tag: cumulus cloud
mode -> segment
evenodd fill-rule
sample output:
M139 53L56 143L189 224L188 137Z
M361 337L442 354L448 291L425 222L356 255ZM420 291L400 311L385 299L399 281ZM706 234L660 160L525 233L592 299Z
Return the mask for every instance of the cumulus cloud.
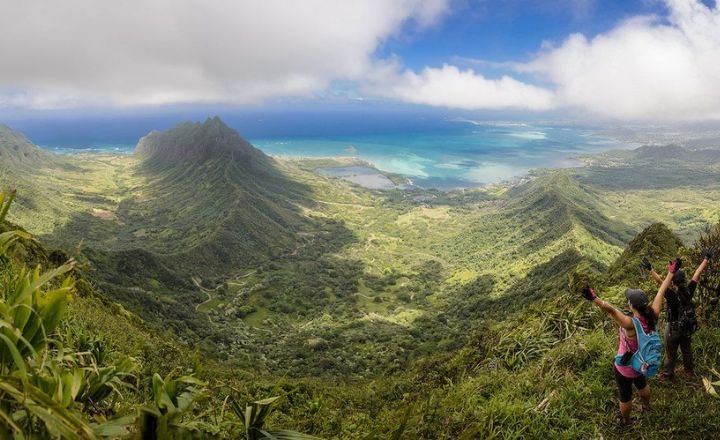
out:
M359 89L362 94L417 104L463 109L576 110L619 119L648 120L720 119L720 6L708 6L699 0L664 0L669 12L666 17L636 17L618 24L614 29L591 38L575 33L558 45L544 44L532 61L515 60L499 63L477 63L469 70L449 64L412 71L405 68L398 59L382 60L375 56L383 42L404 30L409 23L422 28L435 24L447 13L451 0L134 0L99 2L95 0L0 0L0 107L44 108L91 105L114 105L127 106L184 103L260 103L272 98L307 97L330 91L335 80ZM570 4L585 12L595 10L596 0L551 0L541 7L554 9ZM481 72L486 67L505 69L510 75L490 79ZM522 0L510 4L531 4Z
M650 120L720 119L720 8L707 6L698 0L665 0L670 16L665 20L655 17L637 17L619 24L615 29L590 39L580 34L573 34L557 47L548 47L520 70L541 75L553 84L558 105L583 109L593 113L619 119Z
M302 1L270 0L131 0L100 2L93 0L40 0L28 1L0 0L0 104L39 107L78 103L133 105L197 102L251 103L274 97L310 96L336 79L355 80L366 74L373 64L373 54L381 42L393 35L410 21L421 27L431 25L448 9L448 0L306 0Z
M388 69L365 86L364 90L368 93L392 98L411 103L470 110L489 109L510 109L545 110L553 108L553 93L545 89L521 82L508 76L504 76L499 79L489 79L471 69L462 70L452 65L444 65L440 68L425 68L419 74L412 71L398 72L397 67Z

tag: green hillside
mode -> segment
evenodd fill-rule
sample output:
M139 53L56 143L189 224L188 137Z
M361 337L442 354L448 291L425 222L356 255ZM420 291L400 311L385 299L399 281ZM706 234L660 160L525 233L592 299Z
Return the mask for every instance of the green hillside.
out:
M13 167L15 169L21 169L35 165L40 165L41 162L51 160L51 155L41 150L34 145L23 135L10 129L10 127L0 123L0 145L3 145L0 149L0 163Z
M499 312L493 322L468 332L472 338L463 348L446 353L432 353L415 366L384 377L330 383L307 379L292 380L253 376L235 369L231 372L211 358L204 358L201 371L186 348L173 343L173 335L160 335L136 317L104 299L83 278L82 273L75 273L75 292L65 319L59 323L66 349L81 351L84 343L112 353L101 363L116 372L124 355L131 355L134 374L127 390L112 404L97 402L92 417L82 409L83 394L77 394L75 404L64 407L81 417L68 429L77 429L85 423L86 437L143 432L141 403L152 407L153 394L163 391L151 389L149 379L158 367L163 378L171 368L195 372L203 382L190 387L194 410L178 412L169 438L176 438L181 432L201 438L223 437L242 425L230 411L221 419L210 415L222 407L222 397L238 389L250 400L273 394L288 395L268 423L334 438L385 438L400 430L406 438L547 437L563 431L565 437L639 438L645 433L682 438L703 438L719 429L720 404L691 383L683 382L675 386L661 384L655 388L655 408L652 414L639 416L632 429L616 429L612 420L615 392L609 365L617 331L600 315L575 296L559 292L554 299L530 302L522 312L508 319ZM53 266L48 251L32 242L22 241L11 248L10 260L4 259L3 276L11 275L25 263ZM708 321L697 337L697 354L702 373L719 362L720 338L713 321ZM608 289L600 292L608 299L622 303L619 292ZM58 414L49 432L60 432L65 412ZM1 410L7 412L16 408L12 403ZM65 364L53 366L60 375ZM115 372L107 379L120 380ZM50 353L56 353L57 346L50 345ZM31 425L21 425L27 434Z
M216 117L201 124L184 123L162 133L154 132L140 140L134 160L128 161L130 169L125 189L119 181L112 208L94 215L80 212L60 231L54 231L52 236L61 240L89 240L87 246L98 250L123 251L123 260L133 258L128 252L147 251L158 259L158 263L182 272L206 275L226 272L228 268L249 267L259 259L291 252L297 247L299 233L315 226L302 212L303 206L311 203L309 188L287 176L273 160L251 146Z
M657 223L648 227L644 230L630 242L625 250L610 268L609 273L613 280L619 283L624 283L631 282L638 276L637 273L640 269L639 263L643 257L653 256L656 262L657 270L660 270L664 263L677 257L683 244L681 240L674 234L668 228L665 224Z
M3 261L6 276L21 273L24 264L60 267L71 256L79 261L68 274L74 279L73 297L57 334L67 334L69 351L80 352L86 338L100 337L116 362L126 355L136 360L131 389L102 412L104 420L129 416L122 428L141 433L143 405L151 405L160 383L152 379L154 373L194 373L204 384L184 383L198 392L194 408L177 416L198 437L226 437L241 427L226 396L243 403L271 396L283 396L268 423L328 438L391 438L393 431L410 438L531 438L563 436L573 438L665 436L701 438L719 429L720 405L696 383L657 384L655 411L640 416L629 433L614 427L615 389L609 366L617 341L617 329L576 295L579 287L592 283L605 298L621 306L625 287L655 288L638 270L639 258L648 256L660 270L666 260L679 253L692 265L717 232L704 235L697 250L691 247L707 225L720 221L720 171L714 163L686 162L687 173L671 181L643 180L665 165L646 150L623 154L622 165L612 156L593 158L586 168L535 172L528 184L444 193L420 190L372 191L315 172L312 161L272 159L258 151L216 117L203 123L188 123L143 137L134 156L83 155L37 162L0 164L3 186L16 186L21 194L8 217L42 239L43 247L25 239L15 243ZM700 373L710 378L720 362L719 316L711 307L716 285L703 284L703 325L695 340ZM99 423L85 406L65 403L89 423ZM29 157L48 154L23 143ZM59 347L48 343L43 349L55 356ZM7 140L0 150L15 151Z

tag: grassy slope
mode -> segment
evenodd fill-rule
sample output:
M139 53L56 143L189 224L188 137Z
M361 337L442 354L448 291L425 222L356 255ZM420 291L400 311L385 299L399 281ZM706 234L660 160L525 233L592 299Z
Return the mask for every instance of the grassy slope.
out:
M574 295L562 290L549 299L536 301L508 320L496 320L473 333L472 341L454 354L435 354L425 359L409 372L386 379L377 379L343 387L343 392L317 384L288 416L287 423L296 418L295 426L339 438L360 438L374 429L380 439L386 437L410 409L410 417L406 433L409 438L602 438L712 438L720 428L720 404L703 390L699 381L680 380L674 385L653 381L653 410L647 414L635 414L632 428L622 429L615 427L616 391L610 365L617 342L617 328L606 316ZM626 282L651 290L655 284L639 277L634 265L622 265L623 260L637 260L651 248L650 257L655 261L678 247L669 231L654 227L639 236L613 267ZM694 349L699 373L705 375L720 363L720 334L717 321L706 323L695 337ZM602 297L620 306L624 303L622 293L626 285L608 283L600 289ZM317 408L313 413L306 407ZM655 246L637 246L641 243Z
M53 194L54 205L40 199L41 215L19 209L15 217L69 250L79 244L100 264L100 273L92 276L115 298L142 315L170 326L186 340L204 339L207 350L273 371L286 371L295 376L320 375L359 377L403 369L414 359L438 349L454 350L468 340L466 329L499 317L487 311L502 309L501 317L521 309L533 300L552 297L565 282L565 273L581 261L600 270L612 263L635 232L656 215L673 227L688 225L674 221L680 205L663 205L667 210L641 203L621 203L643 193L653 200L673 197L668 190L620 190L595 183L608 169L600 165L583 170L545 173L523 187L497 193L479 191L445 195L429 192L421 194L423 202L415 202L416 192L373 193L308 171L306 164L283 160L274 165L283 175L264 197L271 200L279 194L305 202L294 207L299 215L291 247L264 257L261 251L249 266L238 260L210 271L203 269L223 249L243 252L231 239L238 224L260 237L253 244L288 236L263 232L265 228L251 221L256 216L235 206L239 193L263 194L264 188L227 189L234 183L247 186L244 177L248 172L232 161L210 157L201 167L147 170L136 157L86 156L60 172L40 172L34 191ZM717 185L693 193L693 221L713 220ZM193 286L185 266L191 264L191 273L203 280L202 290ZM47 216L62 224L54 227L40 221ZM377 341L387 341L379 351ZM96 249L114 252L97 254Z
M193 318L190 313L179 318L201 320L206 315L217 339L217 352L231 358L229 364L250 365L300 376L322 375L356 380L347 385L305 379L280 381L285 390L295 389L292 405L284 408L283 425L337 438L357 438L373 430L386 434L399 424L406 407L414 408L407 433L414 437L436 438L483 437L493 432L503 437L548 437L562 428L568 437L617 436L609 416L614 408L614 389L608 365L616 335L614 329L564 295L568 271L582 263L603 271L613 262L633 233L657 217L674 228L688 228L686 239L696 235L700 223L717 219L718 180L698 188L692 178L671 189L656 183L649 189L623 185L621 179L633 180L644 168L611 172L612 184L605 183L609 172L605 166L543 175L527 186L505 193L438 197L437 203L413 203L411 193L374 193L309 173L291 162L282 164L285 174L309 187L314 203L301 209L309 218L325 220L295 249L253 269L241 267L216 280L219 287L207 286L213 301ZM100 225L118 220L93 208L116 213L124 200L146 184L145 176L132 170L138 165L134 158L89 156L57 171L41 170L37 179L7 178L32 190L39 198L29 198L15 218L49 234L68 228L79 211L93 217L77 234L96 234L102 245L113 249L115 239L144 241L146 237L113 237ZM685 387L660 387L659 411L641 419L640 426L655 434L685 429L716 430L717 406L704 394ZM135 350L147 336L146 330L129 330L122 320L92 320L109 306L102 301L78 301L78 319L87 319L89 326L110 335L135 332L136 337L115 341L122 350ZM718 334L707 328L697 335L700 363L704 368L718 364ZM177 302L176 293L150 280L144 280L139 293L177 308L190 306ZM254 396L270 389L268 378L238 383L219 366L213 374ZM623 286L609 286L608 293L619 304ZM664 423L662 414L671 414L685 425ZM394 374L387 379L371 378L382 372ZM196 304L208 297L198 291ZM329 237L342 238L328 245ZM658 205L639 201L660 200Z

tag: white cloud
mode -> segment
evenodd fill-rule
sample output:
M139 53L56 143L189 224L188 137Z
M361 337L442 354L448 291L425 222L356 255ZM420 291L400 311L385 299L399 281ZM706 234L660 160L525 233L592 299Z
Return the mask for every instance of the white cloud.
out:
M73 0L0 0L0 107L44 108L108 104L126 106L184 103L258 103L272 98L305 97L334 92L329 84L348 84L350 96L356 97L355 85L364 94L412 103L462 109L566 110L628 120L677 120L720 119L720 6L708 7L699 0L666 0L669 17L637 17L623 22L609 31L591 38L574 33L558 46L544 44L533 61L483 62L458 61L475 69L464 69L450 64L413 71L404 68L398 60L379 60L375 55L382 42L397 35L410 21L421 28L435 24L448 10L451 0L125 0L121 1ZM572 7L584 15L601 4L594 0L552 0L535 7L555 9ZM490 78L482 74L484 68L519 71L535 81L524 82L510 76ZM530 0L517 0L516 4L531 6Z
M335 79L358 79L367 73L373 62L373 54L381 42L393 35L408 21L424 26L432 25L447 9L449 0L309 0L297 1L275 0L129 0L100 2L96 0L36 0L30 1L0 0L0 91L0 105L47 106L74 104L99 104L134 105L188 102L218 102L249 103L275 97L307 96L324 89Z
M544 110L553 108L553 96L550 91L504 76L499 79L489 79L471 69L462 70L452 65L443 65L443 68L425 68L419 74L412 71L398 72L396 66L387 67L377 76L364 86L364 90L368 93L397 99L411 103L471 110L486 109L511 109Z
M523 70L541 75L554 84L558 104L562 106L583 109L593 113L613 118L641 120L684 120L720 118L720 7L710 8L698 0L665 0L671 15L666 23L656 17L640 17L623 22L611 31L589 39L579 34L572 35L558 47L547 48L532 62L524 66Z

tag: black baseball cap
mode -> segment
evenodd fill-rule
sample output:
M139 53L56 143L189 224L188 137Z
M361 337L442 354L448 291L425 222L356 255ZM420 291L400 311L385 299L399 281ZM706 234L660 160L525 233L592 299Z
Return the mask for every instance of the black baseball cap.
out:
M641 309L647 306L649 302L646 294L643 290L637 289L627 289L625 292L625 296L629 301L632 306L636 309Z

